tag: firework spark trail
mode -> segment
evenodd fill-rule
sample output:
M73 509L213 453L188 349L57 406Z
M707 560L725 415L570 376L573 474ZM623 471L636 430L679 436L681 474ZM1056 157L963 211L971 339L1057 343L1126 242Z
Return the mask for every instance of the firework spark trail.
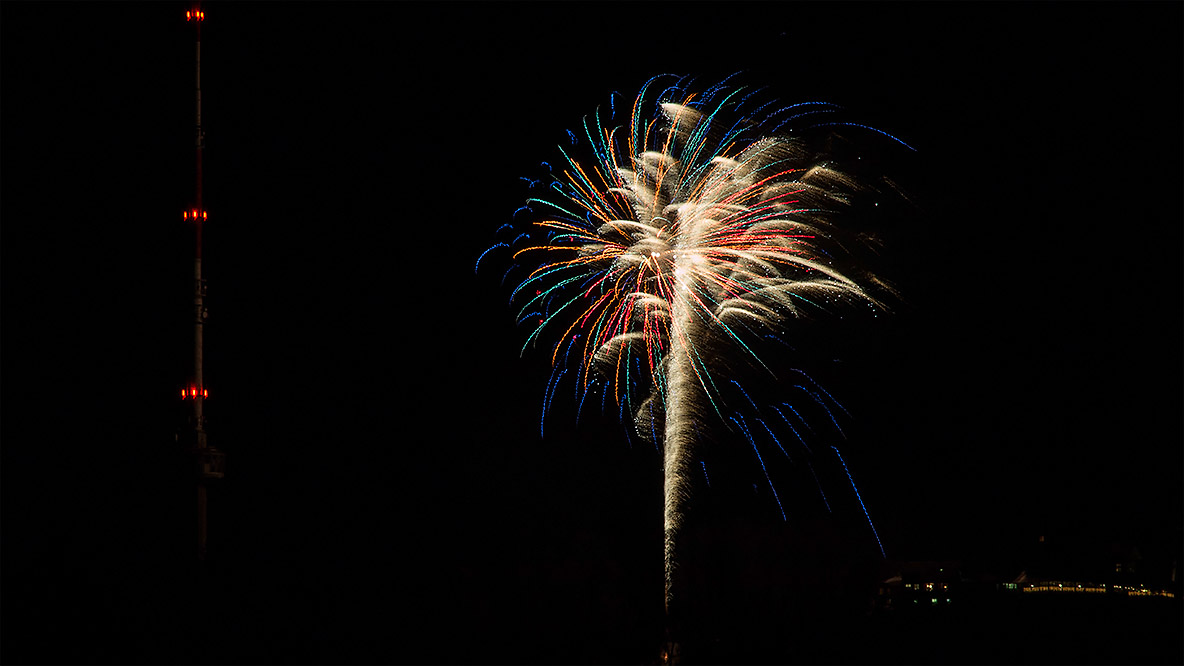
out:
M857 499L862 509L879 547L882 556L886 556L881 542L861 497L859 493L853 478L850 473L839 451L835 446L831 447L839 459L845 472Z
M862 188L855 180L816 157L803 141L782 136L757 136L761 128L843 126L882 131L833 120L839 107L814 101L766 111L772 101L748 111L756 92L717 84L699 95L687 93L686 80L679 80L654 97L648 92L660 76L643 85L626 126L605 127L599 114L582 122L583 136L567 131L570 147L556 165L546 164L551 186L526 178L535 195L513 214L530 213L540 234L499 233L498 242L478 258L478 264L496 250L512 253L513 262L532 267L510 297L521 308L520 323L537 322L524 347L538 343L545 329L558 336L551 359L556 366L544 396L548 406L565 372L557 371L574 349L580 410L589 391L602 390L602 412L611 392L619 413L634 415L639 437L662 440L667 607L672 599L675 549L689 491L696 445L710 421L739 426L765 469L755 442L719 389L727 375L717 360L742 361L775 377L777 373L759 357L752 343L783 332L787 321L856 304L883 307L871 290L884 285L874 276L842 269L848 254L829 218ZM843 408L807 376L808 385L796 384L840 428L828 403ZM773 408L807 450L806 444L783 412ZM593 159L581 164L569 151L589 151ZM760 408L738 383L734 383L754 410ZM809 424L787 403L782 403L807 429ZM618 114L610 95L610 121Z

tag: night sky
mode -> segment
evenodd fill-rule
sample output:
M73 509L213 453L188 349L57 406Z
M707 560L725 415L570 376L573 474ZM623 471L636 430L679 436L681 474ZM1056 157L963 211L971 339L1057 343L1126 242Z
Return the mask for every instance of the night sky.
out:
M181 212L193 202L193 35L182 3L0 3L2 330L2 524L5 661L643 661L661 629L661 483L658 453L610 420L550 420L543 440L538 426L549 361L543 349L518 357L524 339L496 270L474 274L474 262L529 194L526 182L612 90L630 99L650 76L667 72L714 81L739 70L787 101L832 101L917 148L883 168L900 176L917 208L891 231L884 272L904 293L890 320L865 331L839 331L810 366L852 415L843 451L891 560L960 559L1016 573L1039 536L1096 549L1123 542L1169 559L1181 556L1182 409L1182 6L1178 3L675 4L206 3L202 47L206 230L208 433L228 457L228 476L211 500L211 573L189 579L193 493L175 437L186 416L177 394L189 371L191 245ZM781 522L767 494L718 502L741 563L810 531ZM847 533L863 558L876 544L857 522Z

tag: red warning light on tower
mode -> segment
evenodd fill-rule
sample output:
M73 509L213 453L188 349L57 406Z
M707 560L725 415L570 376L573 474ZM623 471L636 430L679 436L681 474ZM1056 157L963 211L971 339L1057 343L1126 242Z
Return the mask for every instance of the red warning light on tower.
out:
M182 400L191 399L195 399L200 396L203 399L208 399L209 395L208 389L202 388L200 389L194 386L189 386L180 390L181 398Z

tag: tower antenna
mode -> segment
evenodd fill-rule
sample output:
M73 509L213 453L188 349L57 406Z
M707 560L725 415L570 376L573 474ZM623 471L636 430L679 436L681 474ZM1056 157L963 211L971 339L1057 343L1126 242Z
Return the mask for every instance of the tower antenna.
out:
M181 391L181 398L190 403L191 449L196 465L197 487L197 555L199 560L205 560L207 549L207 485L210 481L223 478L225 471L225 455L208 444L205 427L204 402L210 396L203 379L203 326L208 313L205 305L206 283L202 275L202 230L208 215L203 203L203 159L204 137L201 112L201 28L204 21L204 10L198 4L186 12L186 20L194 25L196 38L195 99L195 134L196 160L194 205L183 213L183 219L194 226L194 240L193 323L194 327L193 368L190 381Z

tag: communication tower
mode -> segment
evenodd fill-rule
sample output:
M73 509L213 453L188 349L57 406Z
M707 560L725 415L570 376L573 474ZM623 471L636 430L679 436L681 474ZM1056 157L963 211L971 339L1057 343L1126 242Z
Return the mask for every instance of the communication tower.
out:
M189 381L180 391L181 399L190 405L187 439L195 467L197 494L197 555L200 560L205 560L207 548L207 485L212 481L223 478L225 471L225 455L208 444L205 426L204 403L210 396L204 380L203 365L203 326L208 313L204 303L206 292L206 282L202 275L202 229L209 216L203 204L202 169L204 141L201 112L201 28L204 21L204 10L198 5L186 12L186 20L195 28L195 122L196 169L195 174L195 193L193 203L183 214L183 220L194 228L193 299L193 368Z

